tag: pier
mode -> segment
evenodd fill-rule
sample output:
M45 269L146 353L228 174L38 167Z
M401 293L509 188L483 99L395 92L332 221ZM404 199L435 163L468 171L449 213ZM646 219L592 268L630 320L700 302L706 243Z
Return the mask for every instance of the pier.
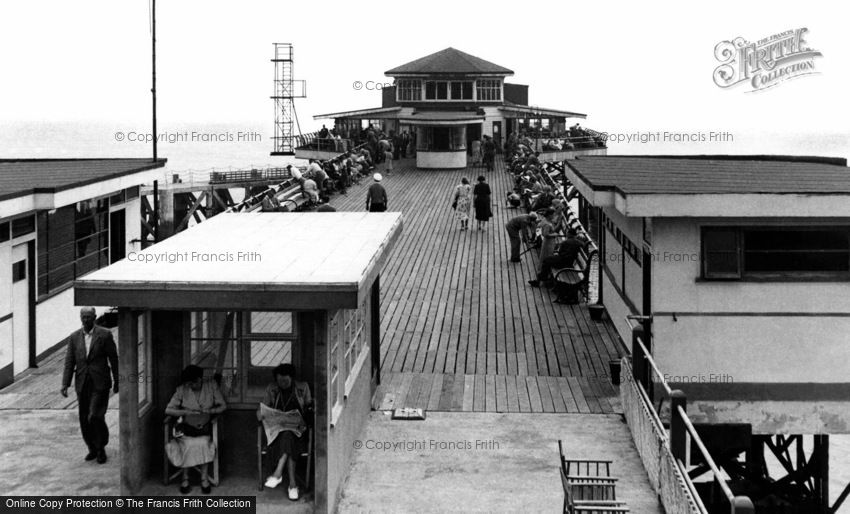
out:
M395 437L447 439L447 434L459 433L459 439L486 439L492 425L501 427L492 438L503 447L476 454L477 473L487 477L477 495L488 494L488 505L520 509L531 496L538 498L531 505L546 509L559 508L563 497L557 473L557 439L565 439L572 455L612 458L621 481L621 496L637 512L661 512L626 425L622 423L617 389L610 385L609 361L620 357L624 351L610 322L591 321L587 306L554 304L551 291L529 287L526 281L536 276L536 252L525 253L522 264L510 263L504 222L521 212L505 207L503 200L513 181L499 160L495 172L484 173L492 189L493 217L486 230L461 232L450 207L452 191L463 175L471 179L482 173L480 168L416 171L412 160L402 160L384 181L389 197L389 210L403 212L405 226L381 278L381 383L372 399L373 409L363 438ZM43 490L44 478L57 485L54 494L118 494L116 443L110 444L110 461L103 467L84 467L76 449L49 434L77 431L74 402L57 394L63 356L61 350L48 358L26 378L0 392L0 417L28 420L15 425L20 437L6 438L2 451L12 459L41 461L57 455L58 466L38 470L39 481L0 478L16 494L35 494ZM393 510L392 496L404 506L403 496L416 492L415 477L426 477L434 466L449 470L461 455L427 451L400 481L366 480L362 477L405 463L396 453L355 451L351 479L344 488L340 508L366 508L365 501L381 488L383 508ZM274 491L256 492L253 479L225 474L213 494L256 494L263 510L286 500ZM366 179L343 196L334 196L330 204L339 211L364 211ZM424 407L430 413L426 422L388 422L381 408ZM142 489L144 494L173 494L173 486L163 487L155 478ZM19 441L34 429L44 445L25 449ZM113 396L107 419L116 438L117 398ZM506 476L497 470L508 454L517 476ZM469 494L445 489L459 509ZM528 427L539 427L534 438L521 436ZM73 472L77 478L72 484L58 477ZM444 481L458 480L458 475L446 472ZM434 491L422 485L423 498ZM526 492L517 496L512 490L515 486Z

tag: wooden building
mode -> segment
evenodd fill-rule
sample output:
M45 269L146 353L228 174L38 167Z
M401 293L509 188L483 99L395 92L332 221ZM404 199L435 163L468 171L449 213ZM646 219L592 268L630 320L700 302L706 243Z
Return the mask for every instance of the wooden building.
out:
M35 365L39 358L63 343L66 337L80 326L79 313L73 302L73 281L123 258L138 248L141 228L139 187L160 177L166 160L136 159L2 159L0 165L0 292L0 388L10 384L19 373Z
M586 118L585 114L528 105L528 85L506 83L505 78L515 73L509 69L453 48L448 48L386 71L385 75L394 79L394 85L382 86L382 107L317 115L315 119L332 118L342 137L356 139L359 132L370 124L388 134L407 132L415 135L417 168L464 168L467 163L467 154L473 141L482 141L483 136L491 136L499 149L511 133L527 132L554 138L567 134L567 118Z
M179 382L180 370L190 363L203 367L207 376L220 375L222 389L229 406L220 423L223 441L219 449L224 481L239 476L252 479L256 473L256 409L275 366L285 362L294 364L301 380L308 382L315 399L315 512L334 512L356 440L370 412L370 399L379 381L379 275L403 226L400 213L249 213L220 215L149 248L132 261L128 259L99 271L77 282L75 300L78 305L103 304L118 306L120 375L140 377L137 387L125 387L120 394L121 488L124 495L137 493L145 480L159 470L162 460L162 422L164 408Z
M567 176L587 202L595 208L602 265L600 284L602 300L623 340L631 340L629 320L644 321L649 330L645 338L670 387L687 393L689 416L708 423L740 423L751 425L753 434L821 434L850 432L850 385L847 380L850 358L850 172L844 159L770 156L711 156L641 157L584 157L568 161Z

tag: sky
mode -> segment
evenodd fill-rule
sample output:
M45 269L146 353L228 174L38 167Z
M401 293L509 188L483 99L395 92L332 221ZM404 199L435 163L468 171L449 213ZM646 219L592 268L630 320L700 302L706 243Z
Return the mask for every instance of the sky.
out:
M296 101L296 110L303 132L321 127L314 114L380 106L380 91L354 90L353 82L388 82L383 71L450 46L516 71L507 81L530 85L530 104L588 114L582 125L610 132L715 130L768 138L778 134L848 133L850 106L846 96L850 88L850 44L840 3L812 2L551 2L491 3L446 1L376 4L327 1L320 2L160 0L157 5L157 78L159 127L188 127L234 122L271 132L273 117L273 42L294 43L296 78L306 80L307 98ZM71 122L85 130L86 124L107 122L125 130L148 129L151 115L151 58L149 0L30 0L0 4L0 121ZM818 74L792 80L766 91L747 93L744 85L724 90L713 83L716 44L739 36L752 41L806 26L806 42L824 55L815 61Z

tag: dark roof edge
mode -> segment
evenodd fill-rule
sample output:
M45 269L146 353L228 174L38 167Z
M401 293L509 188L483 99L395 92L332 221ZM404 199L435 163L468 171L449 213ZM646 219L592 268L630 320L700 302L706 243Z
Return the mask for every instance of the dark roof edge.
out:
M35 186L32 188L3 195L0 195L0 201L4 201L16 198L35 194L54 193L80 187L84 187L91 184L106 180L117 178L139 172L147 171L165 166L167 159L161 158L154 162L150 160L148 165L137 167L118 173L113 173L105 177L97 177L53 188ZM45 159L29 160L25 159L13 160L0 160L0 162L22 162L45 161L70 161L68 160L83 161L126 160L128 159Z
M66 162L71 161L73 162L84 161L146 161L154 165L153 159L142 157L133 158L129 157L115 157L113 158L0 158L0 163L5 163L24 162L28 163L47 162ZM167 160L166 158L158 158L155 162L165 164Z
M839 157L816 156L779 155L773 154L741 155L719 154L715 155L709 154L697 154L695 155L616 155L594 156L576 156L576 160L599 158L653 158L676 159L707 160L753 161L794 162L821 164L826 164L847 167L847 159Z

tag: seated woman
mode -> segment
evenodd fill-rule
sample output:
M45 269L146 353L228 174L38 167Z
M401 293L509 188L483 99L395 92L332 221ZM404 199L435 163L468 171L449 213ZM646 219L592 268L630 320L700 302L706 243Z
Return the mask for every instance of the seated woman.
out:
M188 475L189 468L198 468L201 475L202 492L209 495L210 487L208 471L208 463L212 462L217 450L211 436L212 432L211 416L226 411L226 403L216 383L203 378L203 371L199 366L189 365L181 373L181 382L165 409L165 414L179 418L175 430L175 434L182 434L169 442L166 448L166 454L174 466L182 468L182 477L180 492L186 495L190 490Z
M282 412L297 411L303 420L308 421L312 415L312 400L309 387L306 383L295 380L295 367L291 364L282 364L273 369L273 383L267 386L263 401L257 409L257 419L263 421L263 405ZM296 463L294 457L304 452L307 443L306 426L299 426L279 432L269 444L269 454L276 467L273 473L266 479L265 486L272 488L277 487L282 481L283 469L286 464L289 480L288 496L290 500L298 500L299 493L295 478L295 467Z

